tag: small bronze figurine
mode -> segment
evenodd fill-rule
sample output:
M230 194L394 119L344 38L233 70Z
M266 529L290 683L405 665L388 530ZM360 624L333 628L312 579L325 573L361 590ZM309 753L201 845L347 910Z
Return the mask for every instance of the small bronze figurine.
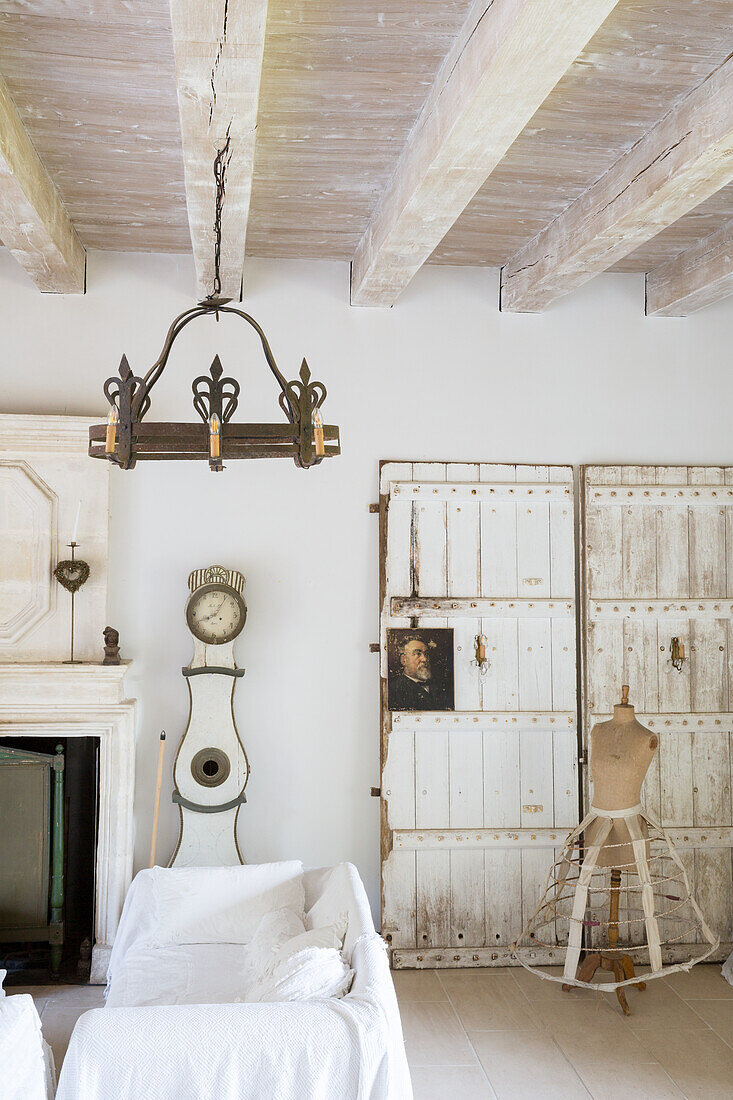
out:
M119 632L114 628L107 626L103 633L105 645L105 653L103 665L120 665Z

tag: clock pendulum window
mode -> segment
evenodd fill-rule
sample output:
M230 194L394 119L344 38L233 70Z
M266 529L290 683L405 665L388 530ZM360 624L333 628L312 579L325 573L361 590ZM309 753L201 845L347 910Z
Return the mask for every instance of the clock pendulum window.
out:
M248 760L236 728L233 710L233 697L237 679L244 675L244 669L237 669L234 659L234 642L244 626L247 612L243 596L244 578L241 573L218 566L192 572L188 581L190 593L186 606L186 620L194 641L194 655L190 665L181 669L189 687L190 707L189 720L175 758L173 802L178 804L181 818L179 839L169 866L216 866L244 864L237 840L237 819L241 805L246 802L245 791L249 773Z

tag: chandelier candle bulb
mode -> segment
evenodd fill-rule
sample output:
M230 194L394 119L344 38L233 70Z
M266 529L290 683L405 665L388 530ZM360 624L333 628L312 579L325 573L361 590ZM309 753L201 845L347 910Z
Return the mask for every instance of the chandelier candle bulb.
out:
M210 458L215 459L220 458L221 452L221 424L218 416L215 412L210 418L209 424L210 432Z
M110 410L107 420L105 447L105 453L109 455L114 453L116 442L117 426L119 419L119 414L115 405Z
M317 457L323 457L325 454L324 439L323 422L318 408L315 408L313 415L314 438L315 446L315 453Z

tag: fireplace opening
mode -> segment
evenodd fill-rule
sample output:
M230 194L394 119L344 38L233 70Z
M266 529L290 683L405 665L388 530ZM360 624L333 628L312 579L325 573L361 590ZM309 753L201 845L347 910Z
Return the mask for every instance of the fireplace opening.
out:
M4 985L45 983L55 979L77 983L89 979L91 952L94 941L95 862L97 842L99 786L99 739L94 737L0 737L0 827L2 855L0 862L0 967L9 971ZM59 757L63 757L63 825L58 820L55 802L59 788ZM58 869L63 868L63 883L58 883Z

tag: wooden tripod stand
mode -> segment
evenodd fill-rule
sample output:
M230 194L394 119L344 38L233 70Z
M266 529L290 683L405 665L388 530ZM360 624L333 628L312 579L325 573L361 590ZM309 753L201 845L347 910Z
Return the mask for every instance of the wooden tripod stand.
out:
M629 954L620 955L605 953L601 951L587 955L582 964L578 973L578 981L590 983L598 968L613 972L616 983L635 977L634 962ZM609 927L609 948L617 947L619 931L618 926L621 871L617 869L611 869L611 880ZM620 1006L625 1015L631 1015L625 994L625 987L615 989ZM640 981L634 986L642 991L646 989L646 982ZM570 991L573 987L563 984L563 991Z

